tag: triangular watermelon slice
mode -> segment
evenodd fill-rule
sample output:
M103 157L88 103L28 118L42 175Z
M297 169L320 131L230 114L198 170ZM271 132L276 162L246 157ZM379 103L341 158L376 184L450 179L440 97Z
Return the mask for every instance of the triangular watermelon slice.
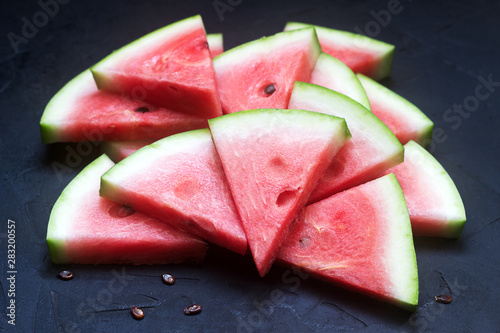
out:
M250 249L260 275L264 276L270 268L277 254L278 248L286 235L289 225L306 202L317 181L331 161L333 157L346 141L350 135L343 119L312 112L296 110L260 109L235 113L209 120L209 126L226 174L231 191L246 232Z
M308 81L312 70L321 51L314 29L310 28L289 32L283 32L246 43L225 52L213 59L222 106L224 113L229 113L244 110L263 108L274 108L283 109L287 107L294 81Z
M218 156L208 129L203 129L181 133L167 137L137 151L117 164L102 176L101 187L101 196L128 206L138 211L151 215L184 231L192 233L218 245L242 254L246 253L247 245L246 236L235 206Z
M402 191L394 175L388 175L345 191L306 207L292 224L287 238L280 252L278 260L288 265L296 266L326 281L364 293L381 300L387 301L413 311L418 303L418 273L409 217Z
M290 108L309 110L345 118L352 137L336 156L328 169L318 183L310 198L309 203L321 200L333 194L374 179L387 169L402 162L404 157L403 147L394 135L376 116L361 105L346 96L323 87L303 82L296 82L292 94L289 105Z
M218 33L214 34L207 34L207 43L208 43L211 56L213 58L222 53L223 53L223 34L221 33Z
M466 221L465 209L459 193L452 179L438 161L427 151L416 142L410 141L405 145L405 159L403 163L388 170L387 173L394 173L401 185L408 207L414 235L421 236L432 236L452 238L459 238Z
M309 24L294 22L288 22L283 30L287 31L309 27L315 27L323 52L327 53L343 62L356 73L361 73L371 77L376 80L382 79L390 75L395 46L393 45L358 34Z
M86 70L67 83L50 101L45 109L40 122L42 142L46 143L57 142L68 142L114 140L160 139L166 136L189 130L207 127L206 119L196 116L156 106L124 95L98 90L96 86L90 71Z
M169 25L142 37L116 51L91 68L93 74L99 89L127 94L132 97L175 110L190 113L206 118L216 117L222 114L211 56L208 47L205 31L201 16L197 15Z
M368 96L372 108L372 112L387 125L403 145L412 140L424 145L430 144L432 136L433 123L422 111L409 101L377 82L361 74L357 75Z
M322 86L345 95L356 101L369 110L371 110L370 103L365 90L354 72L341 61L323 52L318 58L310 79L309 83Z
M51 260L56 264L72 263L77 264L158 264L177 263L187 261L202 261L205 256L207 245L203 240L193 235L185 233L149 216L134 211L129 208L106 199L99 197L100 176L115 164L106 155L102 155L81 171L66 187L52 209L47 232L47 239Z

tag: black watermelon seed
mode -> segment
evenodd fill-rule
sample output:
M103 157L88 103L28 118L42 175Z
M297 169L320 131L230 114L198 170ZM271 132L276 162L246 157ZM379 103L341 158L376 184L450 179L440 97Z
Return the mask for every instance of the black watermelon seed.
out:
M74 276L74 275L71 271L65 270L63 270L59 272L57 276L59 278L62 280L71 280Z
M270 84L264 88L264 93L267 93L265 94L270 95L274 93L276 89L275 88L274 84Z
M144 318L144 311L142 309L135 306L133 306L130 311L133 318L137 320L140 320Z
M195 304L192 305L184 309L184 313L187 315L192 315L199 314L201 311L202 310L201 305Z
M452 296L448 295L437 295L439 296L435 296L435 300L440 303L447 304L451 303L452 301Z
M166 273L162 275L162 280L165 284L169 285L173 285L175 282L175 278L170 274Z
M145 107L140 107L136 109L135 112L145 113L150 111L149 108Z

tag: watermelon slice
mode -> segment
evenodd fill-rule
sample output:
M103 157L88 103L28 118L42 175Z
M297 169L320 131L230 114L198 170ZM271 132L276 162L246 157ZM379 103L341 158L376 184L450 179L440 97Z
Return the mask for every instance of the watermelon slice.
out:
M369 110L371 110L370 103L364 88L352 70L339 60L323 52L319 56L313 71L309 83L310 83L322 86L338 92L351 98L359 103Z
M334 156L350 136L349 132L343 119L308 111L289 110L261 109L240 112L209 120L209 127L224 168L233 197L245 229L250 249L260 275L264 276L270 268L277 254L278 248L286 236L289 225L303 207L316 182L328 166Z
M372 106L372 112L388 126L392 130L403 145L412 140L424 145L430 144L432 135L433 123L421 110L404 98L377 82L361 74L357 75L366 92Z
M311 195L309 203L321 200L333 194L376 178L385 170L402 162L404 157L403 147L391 131L374 115L361 105L346 96L326 88L311 84L296 81L292 94L289 106L291 108L315 111L345 118L349 129L352 134L352 138L339 152Z
M116 51L91 68L96 82L99 89L126 94L138 99L178 111L190 113L206 118L216 117L222 114L211 57L207 44L206 34L201 17L197 15L177 22L151 33L127 45Z
M146 213L187 232L195 234L218 245L242 254L246 253L247 245L246 236L235 206L218 156L208 129L203 129L181 133L167 137L137 151L117 164L101 177L101 196L128 206L138 211Z
M421 236L432 236L452 238L459 238L466 221L465 209L459 193L452 179L436 159L427 151L416 142L410 141L405 145L405 159L403 163L388 170L387 173L394 172L401 185L407 203L414 235Z
M45 109L40 122L42 143L114 140L159 139L166 136L189 130L207 127L206 119L196 116L174 111L137 100L124 95L98 90L96 86L90 71L86 70L67 83L50 101Z
M222 53L223 53L223 35L222 33L219 33L215 34L207 34L207 42L209 46L210 53L212 58Z
M279 254L278 260L283 263L299 267L313 275L332 283L364 293L381 300L393 303L409 310L415 310L418 302L418 273L409 217L402 191L394 175L388 175L345 191L306 207L292 224L287 238Z
M206 243L198 237L180 231L158 220L134 211L129 208L103 198L99 197L99 187L101 175L113 166L113 162L104 154L81 171L69 184L64 190L52 209L47 232L47 239L51 260L56 264L72 263L79 264L163 264L190 261L200 262L204 259L207 247Z
M312 70L321 51L314 29L310 28L289 32L285 32L263 38L241 45L223 53L213 60L223 111L229 113L244 110L263 108L274 108L283 109L287 108L294 80L309 81Z
M284 31L288 31L308 27L314 27L317 32L319 41L323 51L338 59L343 62L356 73L361 73L371 77L376 80L382 79L390 75L395 46L370 38L366 36L345 31L332 29L315 25L294 22L290 22L286 24Z
M152 144L155 140L136 140L134 141L110 141L102 142L101 147L102 152L112 159L116 163L117 163L143 147Z

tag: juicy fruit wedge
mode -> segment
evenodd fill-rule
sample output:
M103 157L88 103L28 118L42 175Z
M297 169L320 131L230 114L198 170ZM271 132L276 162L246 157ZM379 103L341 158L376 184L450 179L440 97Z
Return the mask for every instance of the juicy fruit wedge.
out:
M206 34L201 17L197 15L174 23L149 34L117 50L97 64L91 69L99 89L127 94L138 99L178 111L185 112L207 118L215 117L222 114L210 52L207 45Z
M215 34L207 34L207 42L209 46L210 53L212 58L222 53L223 53L223 35L222 33L219 33Z
M112 159L116 163L117 163L143 147L151 144L155 141L149 140L137 140L133 141L112 141L102 142L101 147L102 152Z
M220 160L217 154L208 128L174 135L158 141L137 151L117 164L101 177L101 196L128 206L138 211L146 213L184 231L195 234L211 242L239 253L244 254L247 248L247 240L227 183Z
M333 157L350 136L349 132L343 119L308 111L263 109L240 112L209 120L209 127L224 168L233 197L247 235L249 246L260 275L264 276L270 268L277 254L280 245L286 236L290 224L304 205L316 182L330 163Z
M366 92L370 101L372 108L372 112L389 127L403 145L412 140L424 145L428 145L431 141L433 127L433 123L421 110L404 98L377 82L361 74L357 75Z
M318 58L310 79L309 83L325 87L334 91L336 91L349 97L362 105L367 109L370 110L370 104L365 90L352 70L339 60L331 56L326 53L322 53Z
M64 190L52 209L48 226L47 241L52 261L56 264L70 263L81 264L163 264L190 261L200 262L204 259L207 247L206 243L198 237L180 231L158 220L106 199L99 197L100 176L115 164L106 155L102 155L90 164L77 175Z
M374 115L361 105L346 96L323 87L301 82L296 82L292 93L289 108L309 110L345 118L353 139L348 141L336 156L328 169L318 183L310 198L309 203L321 200L333 194L376 178L387 169L402 162L404 157L403 147L391 131Z
M377 81L390 75L394 52L394 46L359 34L314 25L295 22L289 22L285 27L285 31L300 29L307 27L315 27L323 52L327 53L343 62L356 73L361 73L371 77Z
M224 113L229 113L244 110L263 108L272 108L283 109L287 107L294 81L309 81L310 75L321 49L314 29L310 28L289 32L280 33L244 44L227 51L213 59L222 106Z
M90 71L86 70L67 83L50 101L45 109L40 122L42 139L43 143L115 140L159 139L169 135L189 130L207 127L206 119L196 116L183 113L152 105L143 101L134 99L124 95L98 90L96 86Z
M381 300L393 303L409 310L414 310L418 302L418 272L410 222L403 194L394 175L388 175L345 191L306 207L292 224L287 238L280 252L278 261L301 268L313 275L332 283L364 293Z
M403 163L388 170L387 172L393 172L400 183L407 203L414 235L421 236L432 236L452 238L459 238L466 221L465 209L459 193L452 179L436 159L416 142L410 141L405 146L405 159Z

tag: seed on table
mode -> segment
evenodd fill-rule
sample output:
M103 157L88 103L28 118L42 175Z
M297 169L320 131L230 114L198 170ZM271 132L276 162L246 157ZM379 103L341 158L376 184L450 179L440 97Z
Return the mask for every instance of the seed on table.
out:
M276 89L275 88L274 84L270 84L264 88L264 92L268 95L270 95L275 92Z
M140 308L136 307L138 306L133 306L130 311L133 318L139 320L140 320L144 318L144 311Z
M62 280L71 280L74 276L74 275L71 271L65 270L63 270L59 272L57 276L59 278Z
M192 305L184 309L184 313L187 315L192 315L199 314L201 311L202 310L201 305L195 304Z
M452 297L449 295L437 295L439 296L435 296L435 300L440 303L447 304L448 304L452 302Z
M175 278L170 274L166 273L162 275L162 280L165 284L169 285L173 285L175 282Z

